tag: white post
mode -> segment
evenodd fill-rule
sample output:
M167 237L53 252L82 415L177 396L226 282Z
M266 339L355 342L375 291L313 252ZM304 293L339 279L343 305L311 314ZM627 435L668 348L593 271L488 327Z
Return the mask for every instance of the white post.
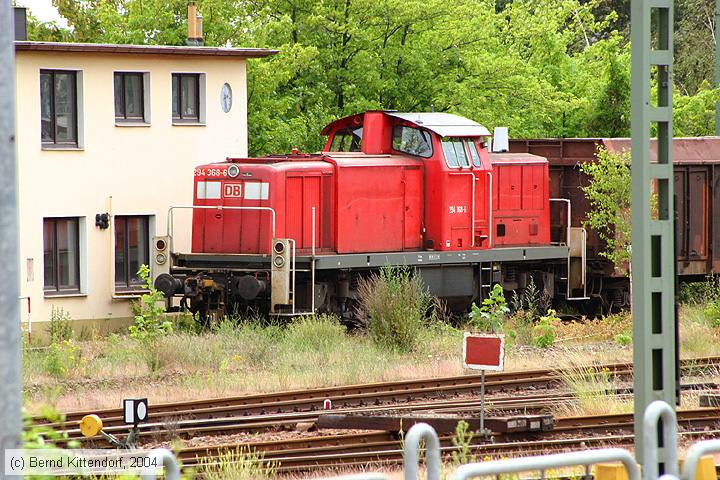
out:
M483 368L481 371L481 398L480 421L480 431L483 436L486 434L484 425L485 415L485 371Z
M13 9L10 0L0 0L0 263L3 269L3 286L0 290L0 479L6 478L4 470L6 449L20 448L22 427L21 410L21 354L19 294L19 272L17 186L15 131L15 75Z

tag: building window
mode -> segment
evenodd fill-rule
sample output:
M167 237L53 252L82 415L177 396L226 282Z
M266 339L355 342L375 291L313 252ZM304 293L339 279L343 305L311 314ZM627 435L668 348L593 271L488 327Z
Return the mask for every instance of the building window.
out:
M201 115L200 108L200 74L194 74L178 73L172 75L172 113L173 121L178 122L200 122Z
M46 218L43 225L44 251L44 289L47 294L80 293L80 265L79 218Z
M116 121L125 122L146 122L145 109L145 90L144 85L145 81L143 73L119 72L114 72L115 117Z
M138 274L141 264L149 265L149 218L145 216L115 216L114 224L115 232L115 285L117 290L128 289L142 288L142 281Z
M40 75L41 105L41 133L43 146L78 146L78 133L77 71L41 70Z

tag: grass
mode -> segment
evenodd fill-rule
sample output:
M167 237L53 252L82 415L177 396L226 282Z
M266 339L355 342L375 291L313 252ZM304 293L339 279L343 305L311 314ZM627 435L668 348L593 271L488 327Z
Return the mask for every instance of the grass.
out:
M54 355L52 349L25 349L24 374L26 403L33 412L49 402L62 411L119 406L122 398L134 395L147 395L153 403L189 399L399 379L460 374L459 354L462 332L446 324L430 324L419 334L413 351L403 353L376 344L367 336L347 333L334 316L319 315L299 319L284 327L252 320L241 322L225 321L212 331L198 334L178 332L162 337L157 344L160 369L152 373L142 356L143 343L128 336L116 335L90 341L74 341L73 345L79 349L81 360L73 368L63 369L61 376L48 369L48 359Z
M155 347L159 368L152 372L144 357L145 343L126 335L115 335L89 340L66 338L50 347L38 348L26 345L24 349L24 388L26 403L31 412L38 412L48 405L63 411L119 406L122 398L133 396L147 397L154 403L295 389L463 374L460 360L462 329L443 322L426 320L416 334L411 348L394 348L363 333L347 333L334 316L319 315L300 318L282 326L258 319L224 321L211 330L199 333L176 328L173 333L159 338ZM590 368L599 363L631 361L633 347L617 340L618 336L632 334L632 318L628 312L597 320L555 324L556 339L550 349L533 348L530 335L520 335L506 348L506 370L532 369L553 367ZM720 330L707 320L700 303L682 306L680 314L681 354L683 358L720 354ZM593 386L594 379L576 370L577 389ZM526 319L515 320L511 317L508 322L528 327Z
M559 403L554 408L554 414L558 416L593 415L623 413L633 412L633 400L628 397L620 397L616 395L616 390L622 386L617 380L613 378L609 370L584 363L583 359L576 359L574 365L567 367L561 371L562 380L565 385L575 397L570 403Z
M264 462L262 453L256 453L247 449L239 448L235 450L230 450L221 454L215 459L210 460L206 459L201 459L197 469L202 478L209 480L223 480L227 479L240 480L258 480L270 478L274 478L277 474L277 465L273 462Z

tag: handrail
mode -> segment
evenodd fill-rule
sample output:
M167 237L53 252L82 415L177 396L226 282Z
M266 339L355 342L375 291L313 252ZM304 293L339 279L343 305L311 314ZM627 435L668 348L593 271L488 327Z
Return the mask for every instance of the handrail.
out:
M272 233L270 241L271 245L270 246L272 250L272 239L275 238L276 226L276 214L274 209L270 207L256 206L224 206L220 205L214 206L197 206L180 205L176 206L171 206L168 211L167 224L167 236L172 238L173 232L173 209L214 209L219 211L226 210L238 210L261 211L269 211L272 215Z
M440 480L441 463L440 450L440 443L436 431L429 425L425 423L418 423L410 428L405 437L403 460L404 472L404 480L417 480L419 465L419 455L420 441L425 439L426 451L426 470L427 480Z
M566 243L569 247L570 243L570 239L571 217L571 202L569 199L561 198L549 198L550 202L562 202L567 204L567 213L566 236Z
M492 171L488 170L487 173L489 177L489 238L489 242L488 247L491 248L493 247L493 180Z
M654 480L659 477L658 460L658 420L663 419L663 448L665 455L663 462L665 466L665 473L674 477L678 478L677 425L677 418L674 409L662 400L655 400L648 405L645 411L643 419L643 479Z
M472 197L471 204L471 247L475 247L475 184L476 178L474 173L470 172L451 172L450 175L457 175L468 176L468 175L472 177L471 187L471 193Z
M715 439L697 442L687 451L682 471L681 478L683 480L695 480L696 476L697 465L702 457L708 454L720 452L720 440Z
M551 469L560 467L581 466L609 462L622 462L628 472L628 480L640 480L640 476L636 462L632 455L626 450L618 448L603 449L547 455L500 460L479 463L467 464L459 467L451 478L455 480L465 480L476 477L487 476L497 476L505 474Z
M163 448L157 448L150 451L145 457L151 459L149 466L143 468L140 475L142 480L153 480L157 478L157 460L161 460L165 471L164 474L166 480L180 480L180 469L174 454L167 449Z

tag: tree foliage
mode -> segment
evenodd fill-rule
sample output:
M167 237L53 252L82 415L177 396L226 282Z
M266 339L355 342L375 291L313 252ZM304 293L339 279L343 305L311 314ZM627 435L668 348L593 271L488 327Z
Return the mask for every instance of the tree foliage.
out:
M329 120L368 109L394 109L406 111L445 111L464 115L488 126L506 125L515 137L557 136L568 137L622 136L629 134L629 74L630 68L628 3L614 0L342 0L196 0L203 17L206 45L278 48L281 53L264 60L251 60L248 64L248 119L251 155L287 151L294 147L311 152L324 146L319 131ZM37 40L47 40L178 45L186 42L186 0L52 0L71 28L67 29L30 19L30 36ZM679 134L696 135L714 130L713 105L719 95L710 86L714 25L703 0L679 0L676 17L679 25L676 47L676 126Z
M593 228L606 243L606 250L599 253L615 264L616 269L624 271L630 259L629 247L631 238L631 221L630 217L631 195L630 152L626 151L619 153L607 151L604 147L598 147L595 162L580 164L581 171L589 177L589 183L581 188L588 199L591 207L588 211L584 225Z

